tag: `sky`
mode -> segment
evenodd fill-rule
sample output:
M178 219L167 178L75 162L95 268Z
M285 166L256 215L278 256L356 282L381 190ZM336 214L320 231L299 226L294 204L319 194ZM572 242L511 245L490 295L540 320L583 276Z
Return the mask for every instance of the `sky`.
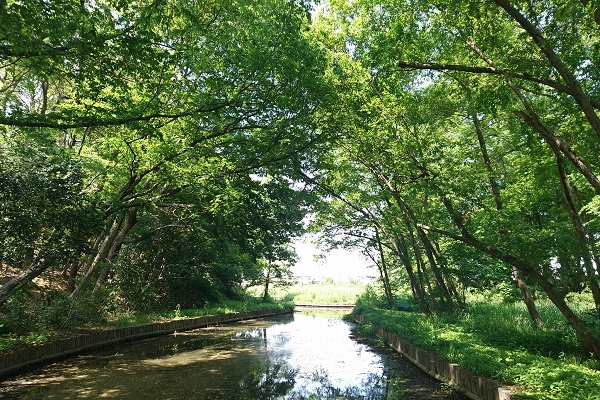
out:
M305 235L294 242L295 249L299 257L298 261L292 269L295 276L308 276L316 278L323 278L332 277L337 282L345 282L352 278L360 278L366 276L374 276L376 273L375 267L358 252L353 252L341 249L324 252L318 249L311 242L312 235ZM321 255L324 257L315 261L315 255Z

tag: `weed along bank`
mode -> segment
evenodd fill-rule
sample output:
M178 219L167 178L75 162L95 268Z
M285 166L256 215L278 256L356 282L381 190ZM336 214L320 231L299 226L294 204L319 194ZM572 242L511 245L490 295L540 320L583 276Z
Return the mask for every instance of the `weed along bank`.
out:
M377 336L384 340L386 344L400 353L426 373L439 380L456 386L463 390L468 397L472 399L493 400L511 400L513 392L507 388L492 380L474 375L468 371L456 364L450 363L433 353L422 349L415 345L402 339L397 335L386 330L380 326L371 322L365 317L359 314L355 314L354 317L357 323L370 323L372 326Z

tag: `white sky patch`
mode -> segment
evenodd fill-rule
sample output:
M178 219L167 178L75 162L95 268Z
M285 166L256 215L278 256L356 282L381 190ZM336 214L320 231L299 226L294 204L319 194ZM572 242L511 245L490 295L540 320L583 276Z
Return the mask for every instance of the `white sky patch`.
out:
M322 279L330 277L339 283L347 282L350 279L362 279L376 275L376 270L359 252L341 249L337 249L325 252L318 249L311 241L313 237L310 235L305 235L294 241L293 244L299 257L297 264L291 268L295 277L311 277L317 279Z

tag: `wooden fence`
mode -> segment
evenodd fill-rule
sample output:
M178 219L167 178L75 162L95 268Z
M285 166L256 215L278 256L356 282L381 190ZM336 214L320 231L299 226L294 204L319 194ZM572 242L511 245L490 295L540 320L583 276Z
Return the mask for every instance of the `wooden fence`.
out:
M30 346L6 353L0 355L0 378L8 376L28 367L78 353L87 350L121 342L150 337L169 334L178 331L190 330L214 325L234 322L242 320L265 317L293 312L292 308L281 311L276 309L268 309L266 310L255 310L229 314L213 315L154 323L131 327L100 330L53 341L38 345Z
M456 364L450 363L435 354L420 348L402 339L397 335L387 331L380 326L371 322L376 334L381 338L390 346L403 355L421 369L438 380L452 384L461 388L469 398L476 400L510 400L513 392L498 383L492 380L474 375L468 371ZM354 318L358 323L369 323L368 319L362 315L356 314Z

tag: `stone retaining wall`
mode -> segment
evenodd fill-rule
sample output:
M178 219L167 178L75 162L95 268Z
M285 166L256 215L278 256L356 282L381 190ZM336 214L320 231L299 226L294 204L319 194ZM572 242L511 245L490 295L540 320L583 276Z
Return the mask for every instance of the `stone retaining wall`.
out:
M438 380L450 383L461 388L469 398L477 400L510 400L512 396L512 392L508 389L489 379L474 375L468 371L456 364L450 363L435 354L420 348L402 339L397 335L385 330L380 326L371 322L372 325L377 335L381 338L390 346L400 353L424 371ZM366 323L370 322L366 317L356 314L354 318L358 323Z
M292 312L292 308L281 311L274 309L255 310L229 314L214 315L183 319L124 328L117 328L81 334L39 345L31 346L0 355L0 378L13 374L19 370L36 364L71 355L90 349L137 339L168 334L178 331L184 331L218 324L229 323L242 320L257 318Z

